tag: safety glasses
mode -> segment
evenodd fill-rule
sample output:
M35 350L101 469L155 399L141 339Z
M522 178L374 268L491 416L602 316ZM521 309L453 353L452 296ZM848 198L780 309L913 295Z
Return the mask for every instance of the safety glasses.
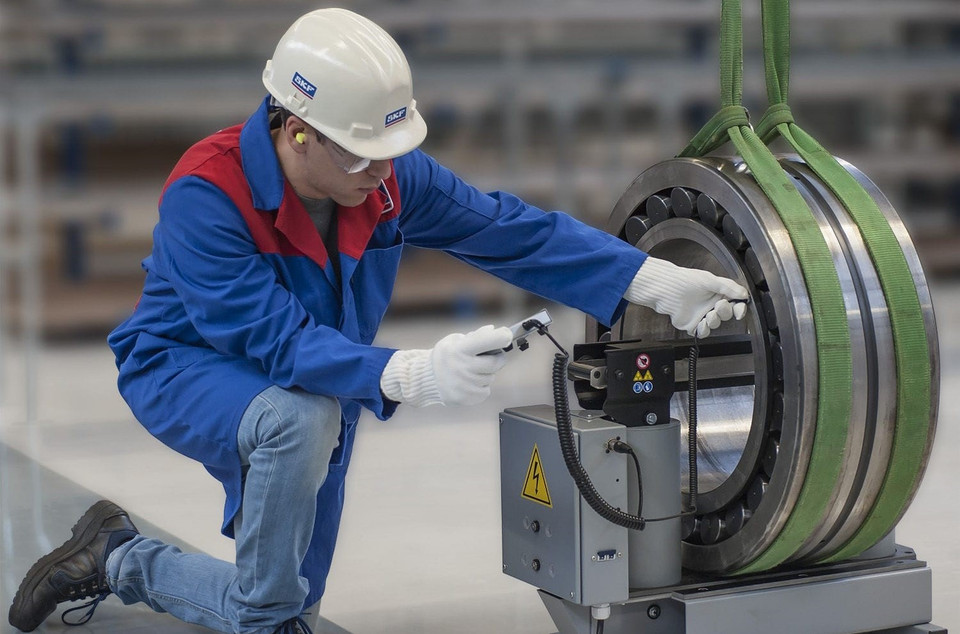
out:
M326 146L331 157L336 165L342 169L348 174L354 174L365 170L370 166L371 160L366 158L362 158L355 155L337 144L327 137L322 137L322 143Z

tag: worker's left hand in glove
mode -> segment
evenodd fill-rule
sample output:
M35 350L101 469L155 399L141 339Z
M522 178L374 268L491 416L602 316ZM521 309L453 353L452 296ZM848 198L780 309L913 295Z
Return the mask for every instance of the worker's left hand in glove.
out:
M664 260L648 257L644 262L623 297L633 303L651 308L657 312L669 316L674 327L685 332L691 336L706 337L723 322L732 318L742 319L746 312L746 304L742 301L749 298L747 289L730 279L719 277L703 270L680 267Z
M480 355L486 351L504 349L512 343L513 336L510 328L488 325L467 334L456 333L443 338L430 350L402 350L395 352L386 365L380 379L381 392L389 399L419 407L435 404L452 405L475 405L486 399L490 394L494 374L504 366L507 360L507 354Z

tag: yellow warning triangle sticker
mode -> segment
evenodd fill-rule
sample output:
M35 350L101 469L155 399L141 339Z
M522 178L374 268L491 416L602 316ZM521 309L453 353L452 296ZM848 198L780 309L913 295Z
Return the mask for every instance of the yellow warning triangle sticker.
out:
M523 498L539 503L552 508L552 504L546 479L542 469L542 465L537 445L535 444L521 494Z
M644 373L638 371L635 375L633 381L642 381L653 380L652 373L648 370Z

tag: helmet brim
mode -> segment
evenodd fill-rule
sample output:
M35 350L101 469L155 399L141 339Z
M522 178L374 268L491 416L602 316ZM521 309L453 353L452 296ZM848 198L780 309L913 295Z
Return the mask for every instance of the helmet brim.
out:
M378 137L366 139L352 136L340 130L326 130L318 128L320 132L351 153L359 157L374 160L385 160L395 158L411 152L419 146L426 137L427 127L425 122L417 110L413 110L412 115L405 121L391 127Z

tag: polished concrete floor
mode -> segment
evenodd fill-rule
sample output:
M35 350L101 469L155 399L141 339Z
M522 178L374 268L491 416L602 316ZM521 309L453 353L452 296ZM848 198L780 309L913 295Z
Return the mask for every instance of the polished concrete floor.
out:
M556 631L534 589L501 573L497 412L507 406L550 402L549 375L553 349L545 339L536 339L529 351L516 355L498 378L492 399L475 408L403 409L387 424L367 416L361 424L347 491L348 499L338 549L322 610L327 630L371 634L394 632L523 633L540 634ZM232 542L218 535L223 492L201 467L163 447L136 424L114 388L115 368L105 344L47 346L40 358L39 408L36 425L24 423L22 365L17 349L6 351L5 407L0 413L0 605L4 611L0 632L10 631L5 615L21 575L32 562L68 537L70 526L90 503L105 496L128 508L143 531L231 560ZM960 473L960 333L960 284L934 287L940 329L943 376L940 427L927 474L918 496L898 528L897 541L912 546L934 571L933 622L960 630L960 511L952 487ZM110 597L87 626L69 630L96 632L200 632L142 607L125 607ZM379 340L386 346L426 347L445 334L479 325L475 320L445 319L386 323ZM566 345L582 340L582 318L560 310L553 331ZM52 618L37 631L58 632L68 629Z

